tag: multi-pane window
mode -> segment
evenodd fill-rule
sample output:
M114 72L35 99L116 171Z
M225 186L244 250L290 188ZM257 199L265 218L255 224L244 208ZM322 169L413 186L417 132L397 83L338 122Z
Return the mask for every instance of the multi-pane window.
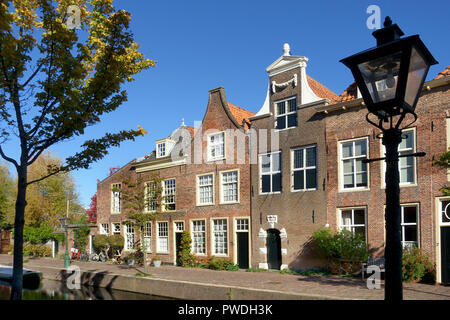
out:
M440 218L440 225L450 225L450 200L442 200L440 203L441 207Z
M260 193L270 193L281 192L282 187L281 184L281 151L260 155Z
M366 234L366 227L365 208L356 208L352 209L340 209L340 228L350 231L355 234L360 234L365 240Z
M154 182L147 182L146 185L145 189L146 195L145 199L146 203L145 204L145 208L146 212L154 212L156 211L158 206L157 197L157 184Z
M401 239L403 247L411 247L418 246L418 205L401 205Z
M284 129L293 127L297 127L297 100L296 97L281 101L275 103L276 121L276 129Z
M164 202L166 210L175 210L176 208L176 202L175 204L176 196L176 180L174 179L167 179L169 180L164 180Z
M249 229L249 223L248 219L237 219L236 222L236 231L248 231Z
M317 159L316 146L311 146L309 147L305 147L292 150L292 177L293 175L292 188L294 190L313 190L317 188Z
M224 134L222 131L221 133L209 135L208 140L208 160L223 159L225 155L225 139Z
M206 234L205 221L203 220L200 220L196 221L192 221L192 249L195 254L206 254L206 245L205 238Z
M121 224L119 223L112 223L112 233L115 234L120 234L121 232L120 227L121 229Z
M367 139L361 139L347 142L341 142L341 181L343 189L360 188L368 188L368 173L367 164L362 161L367 158Z
M121 186L120 182L112 185L112 213L120 213L121 211L121 198L120 194Z
M168 222L158 222L157 225L158 238L157 239L157 251L160 252L167 252L169 251L168 232Z
M126 225L125 226L125 248L126 250L130 250L134 248L134 229L133 225L129 224L128 224Z
M100 234L108 235L109 233L109 224L107 223L103 223L101 224L100 225Z
M162 142L157 144L157 158L166 156L166 143L164 142Z
M175 232L183 232L184 230L184 222L180 221L181 222L176 222L174 223L175 227Z
M413 155L408 157L399 157L399 163L398 161L399 170L399 174L400 184L406 185L407 184L415 184L415 159ZM399 155L405 155L409 154L414 153L415 147L414 130L409 130L402 133L402 140L398 147ZM385 162L383 162L383 167L385 171L386 169ZM385 148L383 144L383 149L385 153Z
M222 197L221 202L224 203L232 203L237 202L239 201L238 192L238 171L233 171L229 172L225 172L221 173L221 179Z
M216 219L218 220L213 220L213 254L218 255L227 255L228 253L227 230L227 220L225 219Z
M152 234L151 229L151 222L146 222L142 229L143 235L144 246L147 251L147 252L151 252L152 248L151 247L151 238Z
M198 192L198 204L201 205L209 204L213 204L214 200L213 195L213 177L212 173L207 175L199 176L197 177L198 187L197 194Z

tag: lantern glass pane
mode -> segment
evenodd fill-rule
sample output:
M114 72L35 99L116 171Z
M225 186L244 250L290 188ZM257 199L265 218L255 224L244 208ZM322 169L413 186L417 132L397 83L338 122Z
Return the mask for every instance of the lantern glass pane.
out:
M413 46L411 54L410 63L406 88L405 95L405 102L408 103L412 108L417 96L420 92L422 82L427 73L429 67L426 61L418 51Z
M398 81L398 77L400 69L401 55L402 55L401 51L390 55L385 56L359 64L358 67L365 82L365 84L371 96L373 102L376 103L388 100L395 98Z

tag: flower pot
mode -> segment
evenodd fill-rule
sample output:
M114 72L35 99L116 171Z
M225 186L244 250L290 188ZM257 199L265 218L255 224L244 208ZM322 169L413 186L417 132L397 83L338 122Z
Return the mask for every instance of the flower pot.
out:
M161 265L161 260L155 260L154 259L153 264L155 267L160 267Z

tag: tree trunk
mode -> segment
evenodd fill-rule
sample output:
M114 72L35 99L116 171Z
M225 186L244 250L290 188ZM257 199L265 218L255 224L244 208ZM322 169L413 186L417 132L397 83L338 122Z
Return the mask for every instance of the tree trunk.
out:
M145 241L145 237L143 236L143 232L141 232L141 241L143 249L143 259L144 269L144 273L148 273L147 256L147 247Z
M11 293L10 300L22 300L23 278L23 240L24 218L25 208L27 204L26 201L27 177L27 166L21 166L18 170L18 188L15 209L14 238L14 246L13 269L13 275Z

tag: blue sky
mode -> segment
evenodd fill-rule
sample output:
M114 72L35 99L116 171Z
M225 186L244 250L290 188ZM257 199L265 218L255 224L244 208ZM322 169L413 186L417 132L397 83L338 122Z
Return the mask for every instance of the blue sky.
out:
M447 38L450 28L450 1L377 1L345 0L287 1L181 0L163 1L115 0L115 7L129 11L132 15L132 29L142 52L148 57L157 61L157 66L138 75L135 81L126 86L129 100L116 111L103 117L101 123L88 129L83 137L54 146L50 150L64 159L78 149L84 140L102 136L105 132L114 132L124 129L143 127L150 133L132 142L123 143L120 148L112 148L104 159L91 165L91 169L75 171L74 175L82 203L88 207L92 195L96 192L96 180L106 178L110 167L122 166L134 158L150 153L153 149L155 139L166 137L185 119L186 124L193 126L195 120L202 120L208 99L208 90L220 86L224 87L228 101L257 113L264 101L268 81L265 68L283 54L282 47L285 42L290 44L291 54L309 57L307 73L339 95L353 80L350 71L338 60L375 45L375 41L366 25L369 16L366 12L368 5L378 5L381 10L382 22L387 14L402 28L406 35L420 34L422 39L439 63L431 68L427 79L432 79L450 63L450 43Z

